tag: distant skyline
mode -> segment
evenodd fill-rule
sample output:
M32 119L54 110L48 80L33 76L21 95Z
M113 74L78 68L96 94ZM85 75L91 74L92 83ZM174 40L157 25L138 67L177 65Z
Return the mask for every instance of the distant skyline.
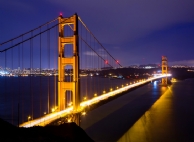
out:
M77 12L84 22L102 44L123 66L147 64L152 63L158 64L161 63L161 56L167 56L169 65L183 65L194 66L194 0L148 0L124 0L120 1L112 0L97 0L99 1L84 0L80 1L76 0L35 0L31 1L21 0L2 0L0 3L0 15L1 19L0 24L0 43L19 35L57 17L58 17L61 12L65 18Z

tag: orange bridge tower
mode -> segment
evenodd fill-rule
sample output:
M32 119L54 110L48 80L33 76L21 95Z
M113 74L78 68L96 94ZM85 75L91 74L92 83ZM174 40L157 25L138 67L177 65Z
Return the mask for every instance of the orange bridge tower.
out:
M58 47L58 106L60 111L66 109L67 106L68 108L67 101L67 97L66 93L67 91L71 92L71 101L73 108L73 117L71 121L74 121L78 126L80 123L80 116L78 112L79 112L80 106L80 94L79 73L79 56L78 29L78 15L76 14L72 16L67 18L64 18L60 15L58 19L59 23L59 28ZM72 80L70 82L65 80L65 71L67 66L71 66L72 68L72 77L71 75ZM65 53L64 52L67 45L72 45L73 50L73 54L72 57L65 57ZM70 26L73 31L73 35L71 36L65 36L64 31L65 33L65 26Z
M162 73L163 75L167 75L168 71L167 57L166 56L162 56ZM162 78L162 85L167 85L167 77L163 77L165 78Z

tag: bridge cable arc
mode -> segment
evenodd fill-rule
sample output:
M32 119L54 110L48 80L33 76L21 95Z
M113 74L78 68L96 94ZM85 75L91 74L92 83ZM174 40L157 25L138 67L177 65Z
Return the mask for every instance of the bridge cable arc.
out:
M121 68L123 66L119 63L117 61L104 47L94 35L88 28L85 24L81 19L79 16L78 18L83 25L86 29L96 40L105 51L120 65Z

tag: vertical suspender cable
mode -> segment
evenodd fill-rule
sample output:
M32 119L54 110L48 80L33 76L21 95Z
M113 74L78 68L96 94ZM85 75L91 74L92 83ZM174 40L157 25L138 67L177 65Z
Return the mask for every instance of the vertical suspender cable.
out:
M50 71L49 70L50 68L50 34L49 29L47 32L47 44L48 48L47 51L48 63L48 67L49 69L46 71ZM50 76L48 76L48 114L50 111ZM47 29L49 28L47 24Z
M6 75L6 50L5 53L5 74L4 79L5 77L4 82L5 82L4 85L5 83L5 88L4 101L4 117L6 117L6 104L7 106L6 102L7 98L6 100L7 93L6 95L7 91L7 87L6 82L7 84Z
M21 99L22 103L21 106L22 112L21 116L22 114L21 118L22 116L22 122L24 122L24 88L22 87L23 88L22 91L22 95L21 93L22 101ZM22 73L24 76L24 72L23 59L24 61L23 54L23 35L22 37ZM24 85L24 78L22 78L22 86Z
M31 110L31 119L35 118L34 117L34 102L33 98L34 98L33 90L34 80L32 76L34 72L33 67L33 49L33 33L34 29L27 33L30 34L31 32L31 37L25 40L23 40L23 36L26 34L24 34L18 37L3 43L3 44L7 43L16 39L20 40L21 37L22 39L22 41L8 48L1 51L1 52L5 52L4 55L5 60L4 63L4 77L5 75L3 82L4 80L4 88L5 90L3 91L4 95L4 113L6 117L12 117L8 119L12 119L11 120L13 124L14 122L15 117L14 116L17 111L16 108L15 109L17 103L21 106L22 110L21 108L22 115L18 117L21 118L22 118L22 123L24 120L24 103L25 103L23 99L24 99L24 95L25 87L21 88L25 81L22 75L24 75L24 63L25 61L24 56L25 58L24 53L23 42L29 41L30 39L30 51L29 49L30 55L30 83L29 87L30 91L29 93L31 97L30 104ZM18 78L12 78L11 84L13 84L9 89L9 91L7 90L9 81L7 78L9 70L7 68L11 65L12 70L9 72L11 73L18 76ZM49 44L48 48L49 48L48 54L49 64L49 70L50 68L50 30L49 33ZM15 85L16 82L18 89L17 87L16 91L12 90L15 88L11 87ZM18 65L18 69L16 70L14 70L15 65ZM12 55L11 56L10 60L7 59L8 55ZM12 53L14 52L14 48L12 48L16 46L15 50L16 52L16 54ZM50 88L50 77L49 79L49 90ZM18 57L18 59L14 60L14 57ZM50 100L50 90L49 92L49 102ZM15 92L16 94L17 92L18 96L14 95ZM6 52L9 50L11 52ZM8 96L9 98L9 103L8 100ZM11 111L11 115L9 114Z
M98 67L100 71L100 76L102 77L101 62L99 56L98 59ZM98 91L98 95L100 95L101 92L100 92L100 85L98 89L99 89ZM99 51L100 52L101 52L98 47L98 44L97 47ZM100 81L104 78L100 79L98 80ZM100 83L100 82L99 81L99 83Z
M33 90L34 88L34 80L33 82L34 78L33 76L32 79L32 120L34 116L34 95L33 97L34 93L33 91L35 90ZM33 37L31 43L32 41L32 52L31 50L32 57L31 55L32 59L32 71L33 71L34 66L33 65ZM32 37L33 35L33 30L32 32ZM32 72L32 73L33 73L34 72Z
M50 86L51 77L50 79L51 75L50 72L51 74L50 61L50 57L51 59L50 54L50 28L48 31L48 44L49 42L48 49L48 61L49 75L49 79L48 77L49 81L49 106L50 108L50 103L51 99L50 101L51 97L51 91L50 93L51 89L50 88L51 84Z
M106 68L107 64L106 66L107 59L106 55L105 58L104 66L106 77L108 77L107 74ZM105 85L107 84L105 80L104 82L105 84L103 86L103 91L106 91L105 88L106 90ZM104 50L103 51L103 55L105 55Z
M56 104L57 98L56 99L57 90L56 88L57 84L57 78L55 77L57 77L55 74L54 79L54 95L55 93L54 101L54 105L57 106L57 102ZM54 62L55 66L54 64L54 69L58 69L57 68L56 64L57 66L56 62L57 62L56 58L58 58L57 54L57 50L53 50L55 51L54 56L54 60L55 58ZM56 33L55 32L56 36L55 34L56 39L56 43L54 44L58 45L57 44L58 35L57 37L58 33L58 27L55 28L56 30L55 29ZM57 47L57 46L56 45L56 47ZM56 72L55 73L56 75Z
M99 77L100 77L100 70L99 70L99 57L97 56L97 72L98 72L98 76L97 76L97 83L98 85L97 85L97 92L96 91L97 95L99 95L99 92L98 92L99 91L99 81L100 80ZM96 50L98 50L98 47L97 48ZM98 46L98 45L97 45Z
M111 82L112 72L111 75L109 79L110 87L111 89L112 87L112 80ZM111 58L112 57L108 56L110 61L110 65L111 63L114 69L114 64L113 66ZM112 70L111 68L110 70ZM110 91L110 90L109 89L109 91Z
M21 79L20 72L20 43L18 46L18 67L19 65L18 72L18 85L19 83L18 92L18 128L19 126L20 121L19 123L20 120L19 117L20 119L20 104L21 106L20 102L20 98L21 100L20 95L21 95L20 92L21 94L20 89L21 86L20 81L20 77Z
M89 90L88 99L90 95L92 90L93 90L93 84L91 83L92 81L92 77L90 77L89 80L88 89L91 89ZM93 52L90 48L91 52L90 50L91 54L89 57L91 57L89 59L89 63L90 71L92 74L91 70L92 72L92 58ZM89 41L90 47L91 45L91 35L90 33ZM89 87L89 85L90 85L90 86Z
M80 51L79 55L80 57L80 61L79 59L80 65L80 73L82 73L82 41L79 42ZM81 96L82 92L81 81L81 77L79 74L80 82L80 100L81 98L82 94ZM79 23L80 24L79 28L80 26L80 30L79 34L81 34L82 37L82 25ZM79 37L80 35L77 36Z
M89 76L86 81L86 94L85 94L87 98L88 92L87 88L88 90L88 84L87 86ZM87 63L88 59L87 57L88 57L86 53L86 70L89 70L87 69L88 65L88 61ZM86 33L86 43L87 41L87 31ZM85 49L86 49L86 48L85 47ZM87 51L86 52L87 54Z
M39 59L40 63L39 75L40 77L39 76L40 81L39 79L40 87L40 118L42 115L42 75L41 70L42 72L41 62L42 58L41 53L42 55L41 48L41 26L40 29L40 40L39 38L40 42L40 49L39 47L40 53L40 61Z
M96 76L96 58L94 57L96 57L94 52L93 61L93 65L95 76ZM97 87L98 83L97 85L96 77L95 78L94 82L95 80L95 92L93 93L96 93ZM94 50L96 51L95 46L95 41L93 37Z
M31 116L32 114L31 119L33 119L33 96L32 83L32 39L30 39L30 87L31 101ZM31 38L33 36L33 32L31 32Z
M13 87L11 87L11 94L12 108L12 124L14 124L14 97L13 99L14 95ZM13 49L11 49L11 64L12 74L13 72ZM13 76L12 78L12 82L11 80L12 84L11 82L12 85L10 86L14 86L13 81ZM11 41L12 46L13 45L13 41Z
M56 79L55 75L54 76L54 106L56 106L56 93L55 95L56 89ZM54 59L53 68L55 71L55 66L56 58L55 53L56 55L55 51L57 50L54 50ZM55 28L53 31L53 34L56 34L55 36L57 37L56 30ZM55 73L53 70L53 74L55 74ZM56 38L55 39L57 42ZM55 32L56 33L54 33L54 32ZM55 45L55 44L54 43L54 45ZM57 47L57 46L56 45L56 47Z

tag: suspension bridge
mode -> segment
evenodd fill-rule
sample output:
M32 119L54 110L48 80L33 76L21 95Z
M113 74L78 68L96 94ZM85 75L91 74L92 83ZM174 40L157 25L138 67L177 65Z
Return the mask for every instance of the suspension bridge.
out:
M57 18L27 32L4 42L0 43L0 106L0 117L15 125L22 127L29 127L37 125L43 126L57 119L68 115L67 122L73 121L79 125L80 123L80 116L85 114L85 108L90 105L95 104L110 97L120 94L132 88L136 87L154 80L162 78L162 84L167 85L167 79L170 75L167 70L167 58L162 56L162 74L148 74L137 78L138 74L130 74L126 80L119 70L123 67L122 66L119 61L110 54L98 40L78 15L76 14L72 16L65 18L61 15ZM136 75L136 79L132 77Z

